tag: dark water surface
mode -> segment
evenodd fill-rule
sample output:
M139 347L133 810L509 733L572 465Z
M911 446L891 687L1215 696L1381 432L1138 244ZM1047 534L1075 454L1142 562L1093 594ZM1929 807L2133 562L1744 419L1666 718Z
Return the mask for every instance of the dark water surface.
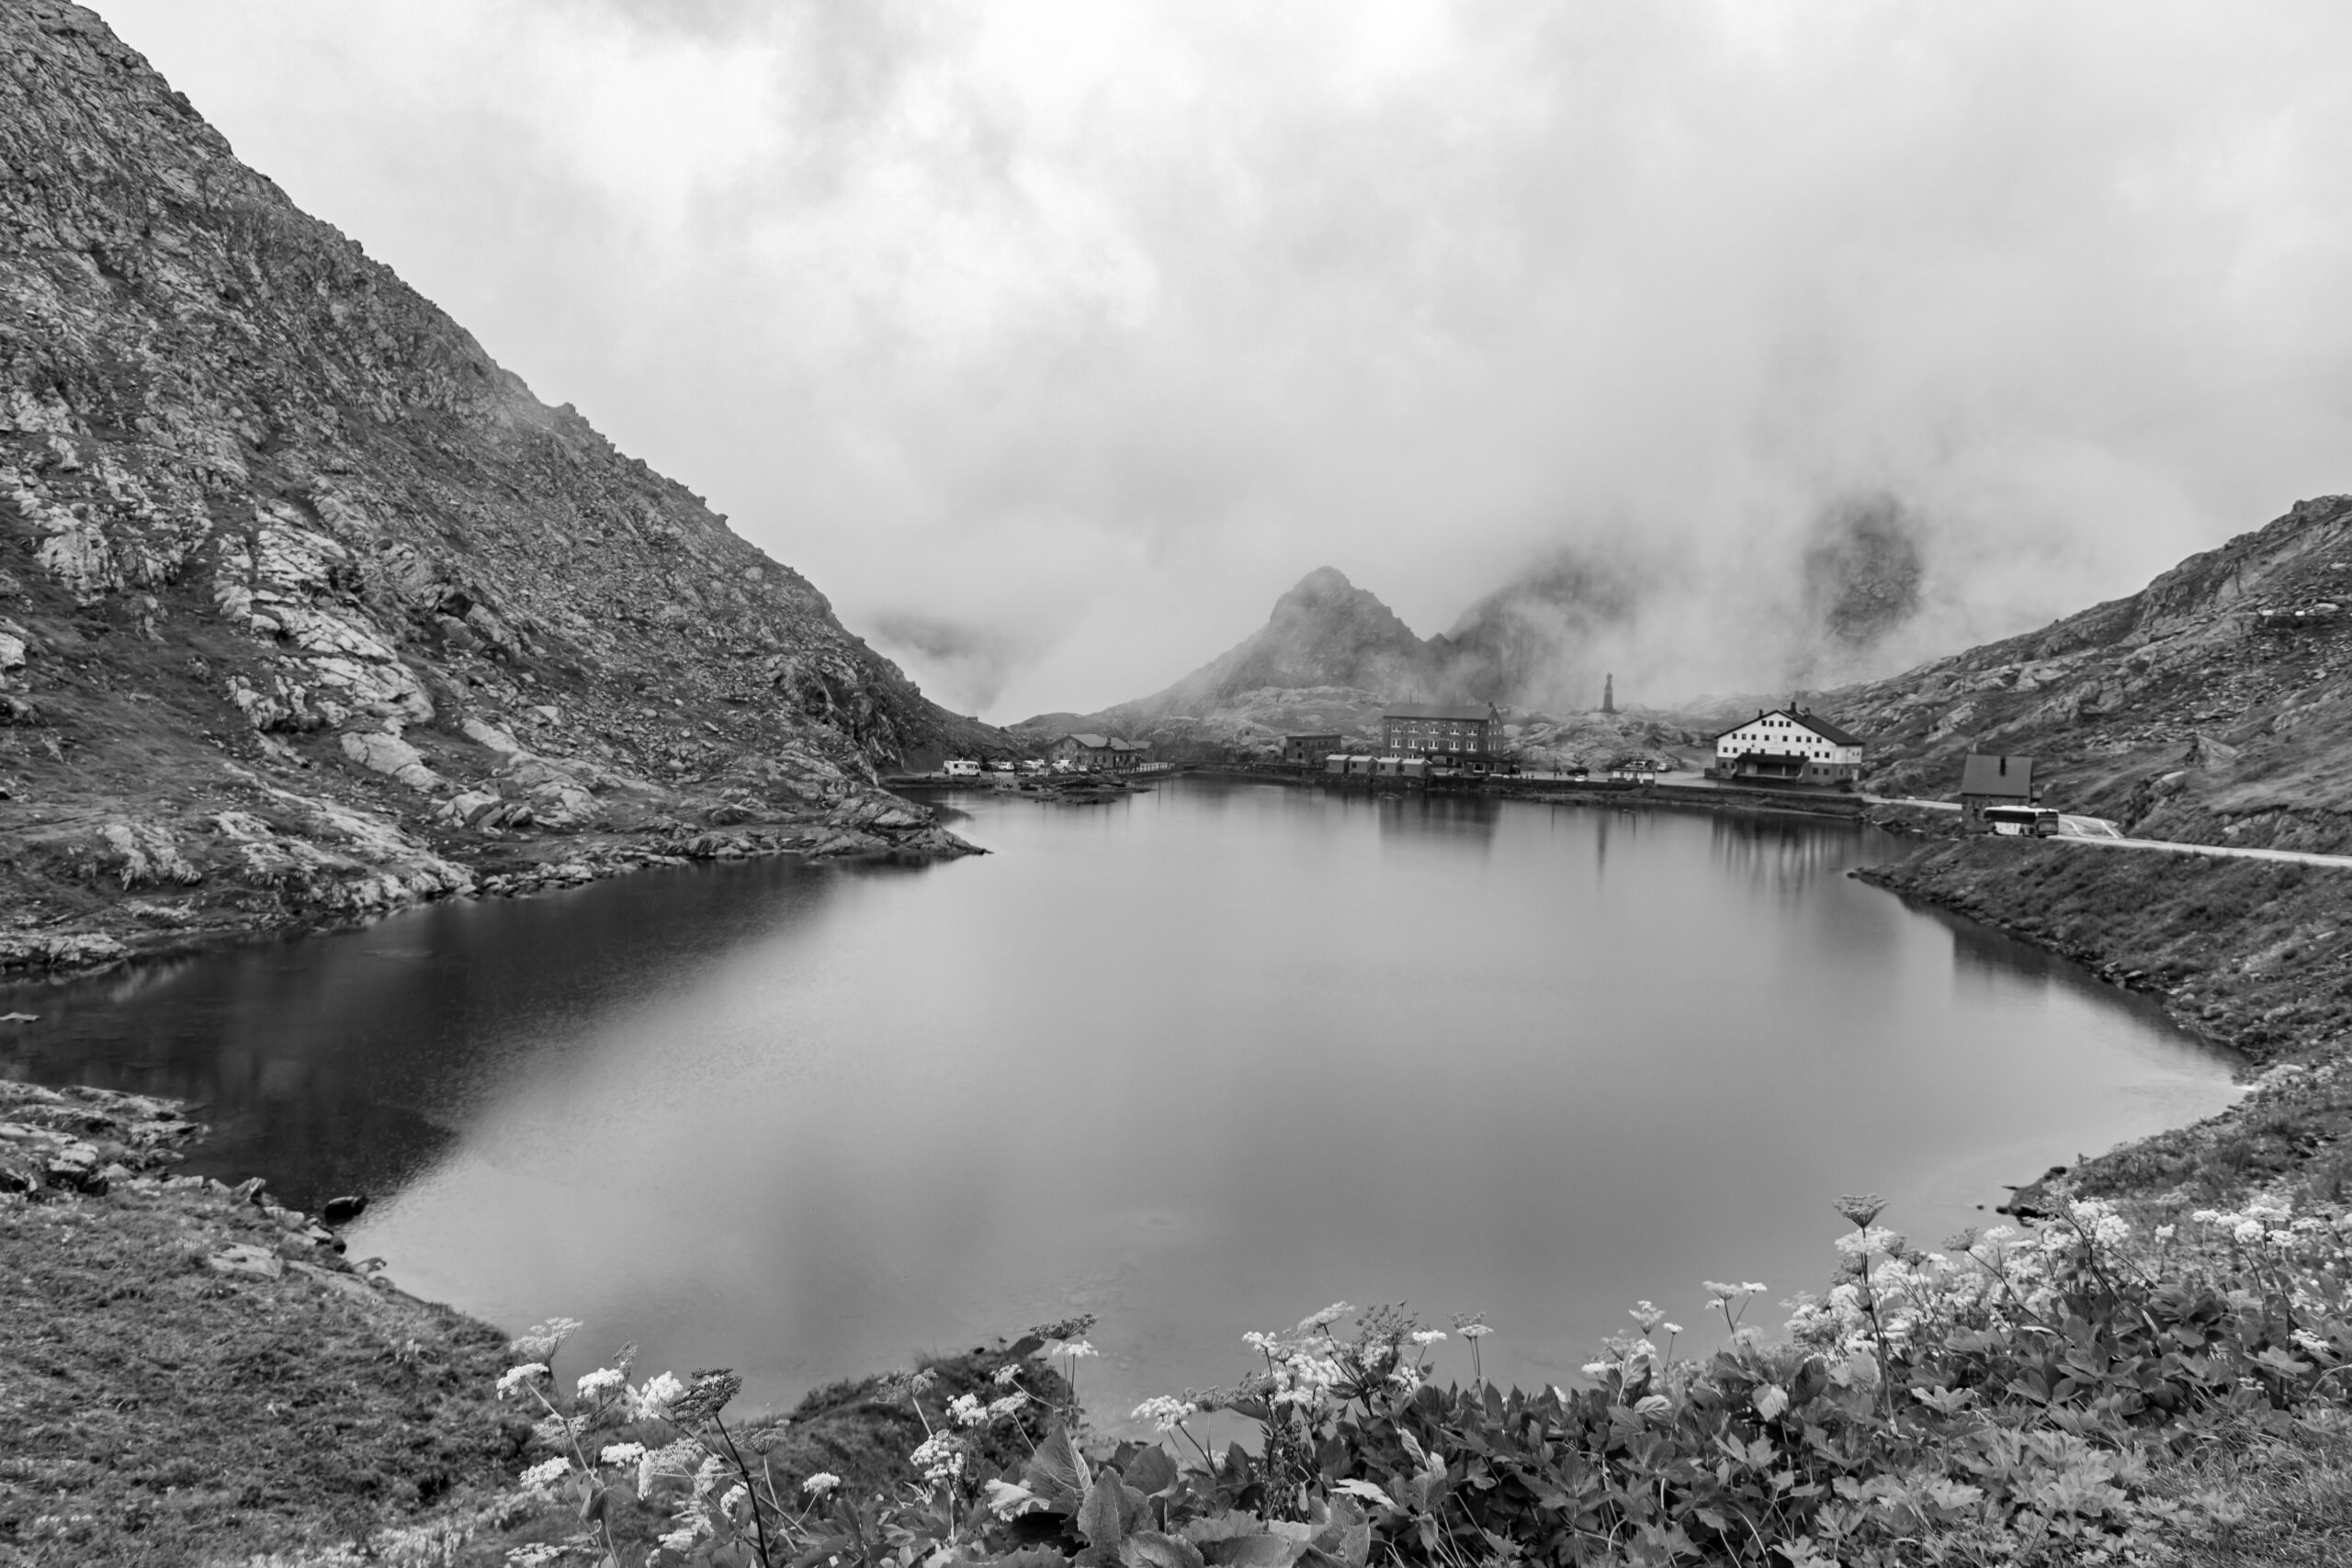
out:
M1488 1314L1487 1369L1521 1382L1566 1381L1640 1296L1699 1328L1702 1278L1766 1280L1775 1300L1827 1277L1836 1193L1872 1188L1894 1200L1886 1220L1932 1245L2047 1164L2215 1111L2230 1100L2230 1065L2117 994L2005 938L1909 909L1842 873L1899 847L1864 829L1437 798L1398 800L1190 781L1085 809L970 795L965 832L998 853L924 869L747 863L647 874L537 899L438 905L353 934L253 948L0 998L41 1019L0 1033L0 1072L190 1097L220 1131L194 1169L264 1176L292 1201L363 1190L377 1201L350 1239L411 1289L515 1327L557 1313L588 1320L587 1351L639 1339L646 1368L737 1365L763 1399L1081 1309L1102 1314L1087 1393L1104 1413L1245 1370L1244 1330L1283 1327L1336 1298Z

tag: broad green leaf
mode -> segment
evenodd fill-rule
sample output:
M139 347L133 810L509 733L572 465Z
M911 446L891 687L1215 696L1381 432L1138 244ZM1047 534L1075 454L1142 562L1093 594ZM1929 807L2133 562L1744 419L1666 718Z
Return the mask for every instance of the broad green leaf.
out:
M1023 1469L1023 1484L1057 1512L1073 1513L1086 1495L1091 1481L1086 1462L1074 1450L1064 1425L1057 1423Z
M1203 1558L1216 1568L1289 1568L1308 1548L1305 1540L1267 1533L1248 1533L1221 1539L1202 1546Z
M1186 1524L1181 1532L1186 1540L1204 1547L1211 1543L1261 1532L1264 1526L1252 1515L1238 1510L1196 1518Z
M1123 1478L1127 1485L1148 1496L1163 1492L1178 1479L1178 1468L1173 1459L1163 1447L1156 1445L1136 1454L1124 1469Z
M1120 1548L1119 1559L1124 1568L1204 1568L1203 1554L1191 1543L1181 1539L1152 1531L1139 1531L1126 1539Z
M1329 1522L1311 1542L1314 1548L1353 1568L1363 1568L1368 1558L1372 1535L1368 1514L1358 1500L1343 1493L1330 1498Z
M1077 1515L1077 1529L1091 1547L1104 1552L1116 1552L1125 1536L1126 1517L1121 1483L1114 1472L1104 1471L1087 1491Z

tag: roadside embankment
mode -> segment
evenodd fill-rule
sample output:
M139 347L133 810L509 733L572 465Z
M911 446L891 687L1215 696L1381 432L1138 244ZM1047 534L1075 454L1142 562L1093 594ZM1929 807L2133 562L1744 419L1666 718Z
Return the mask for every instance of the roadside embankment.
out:
M2279 1184L2335 1203L2352 1169L2352 1076L2336 1072L2352 1029L2352 872L2263 861L2084 851L2080 845L1983 837L1933 841L1903 860L1855 873L1862 880L1968 917L2078 962L2115 985L2155 998L2181 1026L2268 1069L2257 1091L2219 1116L2124 1146L2077 1168L2068 1183L2079 1191L2153 1194L2181 1187L2211 1199Z

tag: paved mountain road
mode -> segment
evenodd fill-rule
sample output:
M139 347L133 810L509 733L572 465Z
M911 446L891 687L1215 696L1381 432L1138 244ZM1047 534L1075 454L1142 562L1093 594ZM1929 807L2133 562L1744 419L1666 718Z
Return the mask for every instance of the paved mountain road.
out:
M2055 841L2223 858L2256 859L2335 868L2352 868L2352 856L2247 847L2134 839L2124 836L2113 822L2104 818L2061 814L2061 830ZM1940 811L1960 811L1959 803L1904 797L1864 796L1868 804L1908 807Z

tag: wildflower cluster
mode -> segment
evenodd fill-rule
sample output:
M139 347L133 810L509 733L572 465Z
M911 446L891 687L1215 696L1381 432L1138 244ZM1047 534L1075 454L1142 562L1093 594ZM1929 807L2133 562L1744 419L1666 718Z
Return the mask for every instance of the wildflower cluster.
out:
M665 1517L649 1553L631 1558L607 1536L593 1544L617 1564L795 1563L804 1568L943 1568L988 1562L1163 1568L1365 1568L1526 1558L1559 1563L1700 1561L1770 1568L1887 1568L1920 1562L2153 1564L2223 1517L2224 1502L2153 1486L2151 1462L2252 1419L2341 1404L2352 1393L2352 1225L2267 1198L2148 1227L2109 1202L2080 1199L2046 1222L1965 1233L1930 1252L1879 1223L1886 1205L1869 1194L1839 1199L1838 1274L1824 1295L1796 1297L1783 1340L1748 1322L1763 1282L1705 1280L1691 1303L1722 1325L1720 1349L1677 1354L1687 1332L1659 1303L1640 1302L1577 1387L1504 1392L1485 1381L1476 1358L1493 1329L1476 1314L1429 1329L1402 1308L1331 1304L1285 1331L1245 1335L1255 1366L1231 1388L1150 1397L1130 1412L1144 1438L1091 1448L1072 1394L1047 1401L1040 1382L1094 1357L1091 1318L1039 1326L990 1374L947 1393L927 1371L888 1380L924 1430L898 1496L857 1499L829 1472L784 1487L746 1461L721 1419L732 1373L629 1380L627 1358L565 1382L552 1371L562 1333L533 1331L500 1393L544 1407L541 1436L555 1451L523 1472L525 1489L575 1491L592 1524L624 1485ZM1440 1386L1430 1360L1452 1338L1472 1351L1473 1382ZM1214 1411L1256 1423L1256 1443L1216 1443L1202 1416Z

